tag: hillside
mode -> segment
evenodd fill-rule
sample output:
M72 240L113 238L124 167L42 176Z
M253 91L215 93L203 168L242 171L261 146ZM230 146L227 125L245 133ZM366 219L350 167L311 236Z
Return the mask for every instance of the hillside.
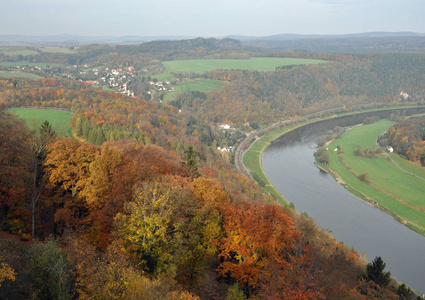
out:
M412 101L422 103L424 95L423 56L416 54L361 55L357 56L287 52L263 52L241 47L241 43L233 40L196 39L187 41L155 42L132 46L89 45L67 51L0 56L2 68L24 70L44 79L2 78L0 83L0 205L2 230L23 240L34 240L30 245L3 239L0 245L1 268L10 275L0 278L0 298L97 298L106 295L110 298L191 299L297 298L302 299L396 299L400 296L413 297L408 289L388 277L381 267L376 271L365 263L356 252L316 227L312 219L288 207L280 206L253 181L235 170L232 150L246 133L286 117L342 106L348 109L363 105L390 105ZM162 62L181 59L238 59L247 57L320 59L329 63L316 65L285 66L266 71L217 69L206 72L173 72L171 81L153 82L153 76L165 72ZM76 139L60 136L48 123L30 130L16 117L3 111L8 108L29 106L69 109L73 114L71 125ZM176 83L192 83L201 79L226 82L226 86L210 91L181 91L170 104L162 100ZM409 94L409 98L400 97L400 89ZM378 281L375 276L383 276L389 280Z

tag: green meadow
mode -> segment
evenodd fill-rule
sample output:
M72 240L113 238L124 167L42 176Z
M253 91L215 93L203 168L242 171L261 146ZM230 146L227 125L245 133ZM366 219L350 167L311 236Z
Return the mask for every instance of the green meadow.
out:
M170 73L165 72L165 73L158 74L154 74L148 75L153 79L157 79L159 81L171 81L176 79L176 77Z
M31 55L36 55L40 52L34 50L22 48L18 49L13 49L5 47L0 47L0 53L3 53L4 55L11 56L16 56L20 55L24 56Z
M343 180L342 184L351 192L357 196L367 201L372 203L392 215L401 222L425 236L425 181L404 172L395 166L387 157L384 153L378 154L374 157L359 157L354 155L355 148L359 146L363 149L368 148L377 149L375 141L379 134L387 130L394 122L387 120L381 120L379 122L354 128L345 133L342 137L332 142L328 147L328 152L330 157L329 168ZM424 178L425 178L425 170L421 170L419 166L404 160L396 155L393 155L394 159L406 170ZM369 175L369 183L364 183L356 177L366 173ZM334 149L339 145L343 153L339 155Z
M226 83L221 81L215 80L203 79L201 80L192 81L185 83L184 83L174 87L175 88L174 92L167 93L164 98L168 100L172 99L179 93L190 91L197 91L206 93L219 90L221 88L226 85Z
M26 61L18 61L16 62L2 62L1 61L0 66L9 67L23 66L36 67L36 66L41 67L48 67L46 66L55 67L65 67L66 65L51 63L33 63Z
M67 47L42 47L37 49L39 50L39 51L47 53L58 53L69 54L76 53L77 51L73 49L71 49Z
M70 120L73 115L69 112L46 109L17 108L12 108L7 111L17 115L21 118L25 120L28 126L33 129L37 129L46 119L50 123L57 133L58 132L61 136L73 137L72 130L70 124Z
M315 64L320 64L325 63L328 61L309 59L283 58L253 58L249 59L211 59L189 60L163 61L162 63L168 72L188 72L201 73L211 71L217 69L240 70L274 71L278 66L300 65Z
M17 77L21 78L34 79L39 79L43 77L34 74L22 72L4 71L0 71L0 78L12 78Z

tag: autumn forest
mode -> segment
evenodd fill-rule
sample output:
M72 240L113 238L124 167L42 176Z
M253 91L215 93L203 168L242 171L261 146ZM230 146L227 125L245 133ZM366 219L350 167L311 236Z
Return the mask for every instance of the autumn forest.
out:
M415 299L416 295L407 287L391 278L379 257L369 264L352 248L336 241L331 234L317 227L308 215L298 213L288 205L280 205L253 180L235 170L233 150L222 151L217 148L234 149L250 131L269 126L285 118L297 117L329 109L347 111L412 104L425 105L424 55L411 53L341 54L272 51L245 45L235 40L196 39L187 41L157 42L123 46L87 45L65 52L22 55L0 55L0 67L18 75L0 78L0 299ZM192 59L245 59L251 57L284 57L323 60L321 64L278 67L273 71L219 69L205 72L172 72L169 86L201 80L217 80L225 83L221 89L207 92L186 90L167 100L167 90L152 89L159 76L167 71L161 62ZM423 118L398 123L389 129L386 142L407 158L425 163ZM47 121L33 127L7 110L16 107L54 109L72 112L72 137L66 137ZM132 70L130 82L126 86L134 95L125 94L113 85L105 89L92 83L108 75L89 75L93 67L100 69ZM32 79L19 76L24 71L41 77ZM230 124L232 130L223 130L220 124ZM33 68L37 64L47 67Z

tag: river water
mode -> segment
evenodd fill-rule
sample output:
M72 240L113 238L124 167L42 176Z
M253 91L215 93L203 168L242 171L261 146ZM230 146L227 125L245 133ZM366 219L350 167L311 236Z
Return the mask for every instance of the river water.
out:
M391 216L352 195L336 182L332 176L321 171L315 163L313 154L315 145L314 140L336 126L349 126L361 123L367 115L379 115L375 113L368 113L328 120L305 126L290 132L272 143L264 153L262 158L263 168L271 181L286 200L293 203L298 212L305 212L316 221L319 226L326 230L330 231L337 240L352 246L360 253L366 253L370 261L377 256L381 256L387 266L385 270L391 272L392 276L410 286L421 293L425 293L425 238L411 230L397 221ZM379 112L381 118L387 117L393 112ZM413 113L408 111L406 115Z

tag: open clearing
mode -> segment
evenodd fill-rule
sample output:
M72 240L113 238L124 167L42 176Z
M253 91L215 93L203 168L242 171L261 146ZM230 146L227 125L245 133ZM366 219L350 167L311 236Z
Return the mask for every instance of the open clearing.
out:
M328 152L330 156L330 160L329 167L341 177L346 182L345 186L349 191L363 199L368 201L391 214L397 219L419 233L425 236L425 183L419 179L402 171L393 164L387 159L385 154L380 154L372 158L354 156L354 151L357 146L361 146L362 149L371 148L376 149L375 141L379 134L387 130L394 122L387 120L382 120L376 123L362 126L353 129L347 132L340 138L330 144ZM403 160L395 155L393 155L396 161L400 163L405 169L421 177L425 176L425 171L414 164ZM367 184L360 181L357 176L368 172L370 184ZM339 145L344 152L338 159L338 153L333 150Z
M158 74L154 74L148 75L153 79L155 79L159 81L171 81L176 79L176 77L170 73L165 72L165 73ZM143 77L145 76L140 76Z
M7 111L17 115L21 118L26 120L27 124L31 128L36 129L46 120L51 124L57 133L63 136L69 137L73 137L72 130L70 124L70 120L73 115L69 112L46 109L19 108L18 108L12 108Z
M211 59L189 60L167 61L162 62L165 68L170 72L190 72L201 73L211 71L217 69L240 70L274 71L278 66L300 65L328 63L322 60L285 58L252 58L250 59Z
M39 79L43 77L34 74L21 72L4 71L0 71L0 77L3 78L12 78L17 77L21 78L34 79Z
M201 79L203 80L198 80L189 82L176 86L174 92L167 93L164 98L167 100L173 99L178 93L181 93L191 91L197 91L206 93L219 90L221 88L226 85L226 83L221 81L215 80Z
M66 65L51 63L33 63L26 61L17 61L15 62L2 62L1 61L0 66L9 67L23 66L36 67L49 67L47 66L54 67L66 67Z

